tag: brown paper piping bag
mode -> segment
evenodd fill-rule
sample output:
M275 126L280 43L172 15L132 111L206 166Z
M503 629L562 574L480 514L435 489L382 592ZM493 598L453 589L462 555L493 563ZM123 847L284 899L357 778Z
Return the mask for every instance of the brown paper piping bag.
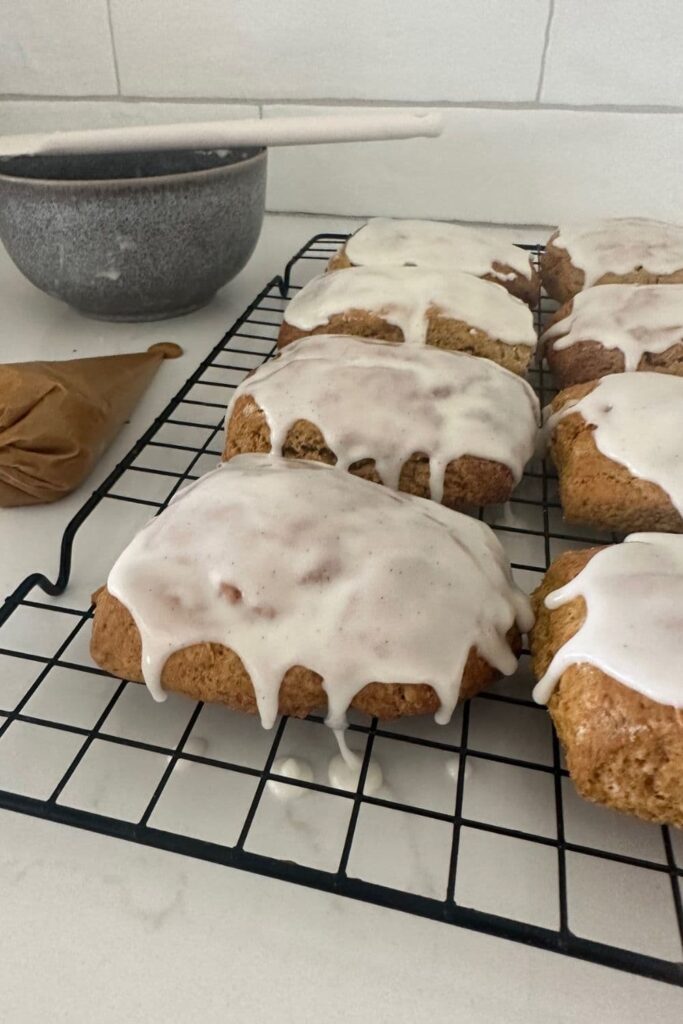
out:
M74 490L86 478L105 449L130 415L164 358L174 358L183 352L177 345L161 343L151 347L147 352L61 361L27 362L0 365L0 506L7 507L52 502Z

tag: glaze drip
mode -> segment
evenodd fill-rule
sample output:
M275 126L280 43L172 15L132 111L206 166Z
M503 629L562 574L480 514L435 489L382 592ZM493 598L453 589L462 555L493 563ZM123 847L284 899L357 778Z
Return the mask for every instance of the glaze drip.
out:
M571 313L548 329L543 336L543 341L554 340L553 349L564 350L582 341L596 341L609 349L618 349L623 353L626 371L635 371L642 356L649 353L660 354L683 339L683 285L646 285L614 284L590 288L574 296Z
M510 279L510 272L494 270L494 263L504 265L529 279L533 275L528 253L502 238L497 238L489 232L450 223L424 220L376 218L371 220L350 237L346 244L346 254L353 265L409 265L457 270L480 277L486 274L494 275L502 282Z
M505 636L514 623L525 632L532 620L528 598L513 585L501 545L485 524L427 501L393 492L321 464L244 454L180 491L171 504L139 533L115 563L108 578L108 590L128 609L141 635L143 676L154 698L163 699L162 670L172 652L199 643L219 643L237 652L252 680L262 724L269 729L277 718L279 686L288 669L301 664L321 675L328 702L328 725L342 729L350 701L368 682L423 683L432 685L440 698L439 721L448 721L457 701L464 665L473 645L490 665L506 675L514 671L517 662Z
M360 266L331 272L313 279L288 303L284 316L287 323L301 330L311 331L326 324L331 317L352 310L368 311L380 316L390 324L401 329L406 344L417 346L426 344L430 316L438 315L463 322L505 343L526 345L535 349L537 342L531 311L525 304L495 284L459 271L400 266Z
M302 418L318 426L341 468L346 470L361 459L373 458L383 483L397 490L403 464L417 451L429 456L431 497L438 501L442 500L445 470L450 462L467 454L508 466L516 484L534 451L539 417L538 401L530 386L518 376L487 360L457 352L448 352L430 346L406 351L403 345L336 335L322 336L313 335L287 346L276 359L264 364L235 391L227 415L228 423L236 403L248 394L264 412L270 431L272 452L281 454L291 427Z
M630 535L623 543L601 549L570 582L547 596L545 605L552 611L580 597L586 602L586 618L576 634L558 650L533 692L534 699L539 703L547 703L562 675L573 664L588 663L630 688L659 703L683 709L683 676L680 671L683 652L683 535L643 533Z
M606 273L626 274L641 267L651 274L668 275L683 269L683 226L644 218L615 218L599 220L590 223L571 225L560 228L558 237L553 240L553 246L567 250L573 264L585 272L584 287L590 287Z
M655 483L667 493L678 512L683 514L683 379L676 376L651 372L642 372L635 374L611 374L600 379L593 390L577 401L568 403L549 417L546 430L549 434L562 418L579 412L585 421L595 426L594 441L599 451L608 458L626 467L633 476Z
M339 748L339 753L330 760L328 767L328 782L334 788L354 792L358 790L364 757L349 747L344 730L335 730L335 735ZM381 789L383 784L383 774L380 766L375 759L371 758L368 763L363 789L364 795L373 795Z

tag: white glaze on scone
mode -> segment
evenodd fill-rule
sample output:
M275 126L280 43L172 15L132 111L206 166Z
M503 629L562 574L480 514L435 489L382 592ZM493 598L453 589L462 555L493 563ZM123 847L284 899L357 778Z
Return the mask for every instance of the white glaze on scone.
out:
M683 709L683 674L680 669L683 658L683 536L659 533L643 533L630 535L624 543L601 549L572 580L546 597L545 606L552 611L581 596L586 602L586 618L575 635L558 650L534 691L534 699L540 703L547 703L562 675L571 665L585 663L592 665L618 681L658 703Z
M646 354L661 354L675 344L683 340L683 284L658 285L606 284L579 292L574 298L570 314L550 327L543 335L543 342L553 340L554 350L565 350L582 341L596 341L608 349L618 349L624 356L626 371L635 371L642 356Z
M493 263L504 265L530 280L533 275L528 253L490 232L451 223L425 220L376 218L371 220L350 237L345 246L346 254L353 265L409 265L457 270L480 277L491 273L502 282L511 280L510 272L494 271Z
M683 379L676 376L651 372L643 372L636 374L611 374L600 379L593 390L577 401L569 402L547 419L546 430L549 435L559 421L568 415L579 412L586 422L595 426L593 436L597 449L609 459L626 467L633 476L657 484L667 493L675 509L683 516Z
M143 676L154 698L163 699L161 674L168 655L187 646L209 642L225 645L238 654L251 678L262 723L271 728L277 716L279 686L287 670L299 664L320 674L328 700L328 724L342 728L350 701L369 682L432 684L441 702L436 720L446 722L455 707L469 650L474 646L489 664L504 674L513 672L517 661L505 637L515 622L526 632L532 619L528 598L514 586L501 545L487 525L422 499L396 493L319 463L288 461L261 455L241 455L187 487L134 538L110 571L107 588L129 611L141 635Z
M642 218L616 218L560 227L558 237L553 240L554 247L566 249L573 265L584 271L585 277L584 287L590 287L606 273L626 274L641 268L654 275L669 275L683 268L683 225Z
M430 493L436 501L442 500L445 470L449 463L467 454L508 466L516 484L534 453L539 417L538 401L528 382L490 361L463 353L428 347L408 349L402 344L337 335L311 335L286 347L277 358L264 364L236 389L227 412L228 423L237 401L249 394L262 410L268 423L273 453L281 455L288 433L297 420L308 420L318 427L343 470L363 459L373 458L383 483L397 489L402 466L416 451L428 455L430 462Z
M452 270L397 266L369 266L344 269L325 274L310 281L288 304L283 317L287 323L301 330L311 331L327 323L331 317L352 310L366 311L380 316L390 324L403 330L405 344L424 345L427 339L428 317L430 313L461 321L505 343L525 345L535 349L537 342L532 313L525 304L497 285L474 276Z

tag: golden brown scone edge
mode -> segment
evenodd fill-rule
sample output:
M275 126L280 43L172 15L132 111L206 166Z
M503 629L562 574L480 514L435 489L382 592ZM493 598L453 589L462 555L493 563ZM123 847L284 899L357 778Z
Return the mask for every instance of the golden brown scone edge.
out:
M531 272L529 278L520 273L507 264L495 260L492 265L492 272L482 275L482 279L501 286L511 294L525 302L528 306L535 307L539 301L541 280L538 273L533 264L529 262ZM354 266L346 252L345 244L329 261L326 268L326 272L344 269ZM498 275L504 275L509 279L503 280Z
M570 251L554 244L560 233L559 228L551 235L541 256L541 281L548 295L562 304L566 303L585 287L585 272L573 264ZM669 274L655 274L642 267L623 273L607 272L591 283L591 287L606 284L670 284L683 283L683 267Z
M557 469L561 504L565 518L569 521L623 533L647 531L683 532L683 519L674 507L670 497L659 485L634 476L627 468L604 455L597 447L594 437L595 426L585 421L580 412L568 414L555 425L551 433L550 450ZM572 386L560 392L551 403L551 411L556 412L572 401L577 401L595 388L599 382L593 381Z
M467 455L450 462L445 471L442 504L452 508L498 504L508 501L516 485L510 468L498 462ZM253 452L266 453L271 451L270 431L264 412L249 394L238 397L227 426L223 460L227 461L236 455ZM330 465L336 464L336 456L329 448L319 428L308 420L301 419L294 422L288 431L282 453L284 457L324 462ZM399 480L399 491L425 498L430 498L430 470L428 456L415 452L403 465ZM352 465L349 472L376 483L382 483L373 459L368 458Z
M257 707L252 683L238 655L231 649L218 644L206 643L184 648L169 656L162 673L162 683L165 690L182 693L193 699L224 704L234 710L255 714ZM95 662L112 675L134 682L143 682L140 635L129 611L103 587L94 594L95 608L90 651ZM351 706L370 715L389 720L408 715L435 713L441 703L432 687L424 684L394 684L372 683L365 686L352 701ZM304 666L295 666L287 672L282 682L279 695L279 713L298 717L304 717L326 706L326 698L320 676ZM462 680L460 699L468 699L494 681L498 674L472 647L469 653ZM511 647L517 655L521 648L521 639L515 626L507 633Z
M492 337L485 332L472 327L468 324L442 315L436 309L428 315L427 344L445 350L462 352L489 359L519 376L525 376L535 351L532 346L524 344L510 344ZM350 310L330 317L326 323L309 331L301 330L283 320L276 345L281 349L302 337L313 335L347 335L403 343L404 337L402 330L376 314L361 310Z
M566 330L551 339L542 337L542 348L550 368L555 386L561 389L595 380L609 374L625 372L625 360L623 352L617 348L607 348L597 338L578 341L566 348L557 348L557 343L568 334L568 325ZM639 360L637 371L660 372L683 376L683 341L673 345L661 353L644 353ZM570 299L551 317L546 326L546 331L555 324L559 324L572 314L574 300Z

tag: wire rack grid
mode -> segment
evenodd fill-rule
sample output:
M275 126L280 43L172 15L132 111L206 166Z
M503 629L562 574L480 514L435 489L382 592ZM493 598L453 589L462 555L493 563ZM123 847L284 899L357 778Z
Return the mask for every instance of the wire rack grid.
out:
M93 664L87 652L92 590L102 583L119 551L148 517L161 511L179 488L218 463L225 408L233 388L272 353L287 299L320 269L346 236L323 233L312 238L266 286L67 527L62 542L58 578L53 582L38 572L24 579L0 610L0 807L281 879L533 945L683 986L682 941L683 835L581 802L571 785L547 713L530 699L531 676L527 651L516 674L459 708L448 727L417 719L384 724L352 713L349 739L362 756L361 780L353 793L336 787L326 773L335 744L320 715L302 721L281 718L270 734L256 720L172 694L163 706L152 703L144 687L110 677ZM567 525L562 519L553 472L543 461L532 462L510 503L478 513L497 533L509 556L517 582L530 592L559 551L614 539ZM297 781L278 773L280 758L303 755L312 764L313 782ZM374 796L363 792L371 756L381 765L385 784ZM544 404L552 394L541 366L530 374ZM536 314L539 329L549 303L544 299ZM537 259L540 246L526 246Z

